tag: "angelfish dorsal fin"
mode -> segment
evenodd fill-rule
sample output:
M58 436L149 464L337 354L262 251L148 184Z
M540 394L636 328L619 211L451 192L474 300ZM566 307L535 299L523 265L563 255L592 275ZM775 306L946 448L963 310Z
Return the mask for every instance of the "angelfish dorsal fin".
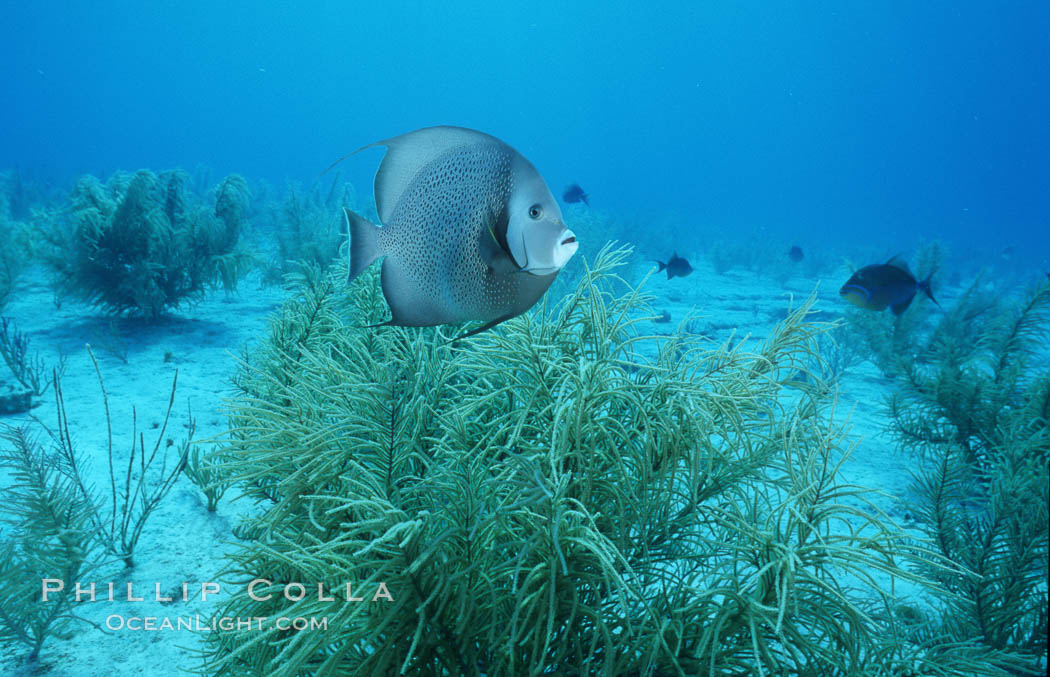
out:
M491 144L503 146L502 142L494 137L474 130L449 126L438 126L418 130L370 144L361 149L386 145L387 151L376 173L374 184L374 193L380 221L387 224L402 196L415 178L429 163L446 153L457 148Z

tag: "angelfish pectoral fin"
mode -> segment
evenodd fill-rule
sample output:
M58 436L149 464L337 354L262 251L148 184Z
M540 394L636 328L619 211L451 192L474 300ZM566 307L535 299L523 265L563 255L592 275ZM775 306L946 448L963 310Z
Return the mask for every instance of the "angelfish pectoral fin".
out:
M490 237L484 237L484 232L479 239L479 254L482 260L488 267L489 273L501 275L516 272L521 269L511 254L506 244L506 222L502 216L490 210L484 215L484 226Z

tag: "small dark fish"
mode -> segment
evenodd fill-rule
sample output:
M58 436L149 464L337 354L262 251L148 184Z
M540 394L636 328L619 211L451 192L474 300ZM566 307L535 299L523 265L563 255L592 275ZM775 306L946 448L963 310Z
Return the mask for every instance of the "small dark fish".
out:
M659 266L658 272L666 270L668 279L675 277L684 277L693 272L693 268L687 260L678 256L676 251L667 263L656 261Z
M588 195L579 184L573 183L564 190L563 199L566 203L577 203L582 202L589 207Z
M788 254L790 260L796 263L801 262L805 257L802 249L799 246L795 245L791 247L791 248Z
M885 264L876 264L865 266L852 275L840 290L840 295L854 305L874 311L882 311L889 306L894 315L901 315L908 307L919 290L923 291L935 304L939 305L932 293L929 278L918 282L904 261L895 256Z
M1001 253L1001 258L1006 261L1012 260L1016 251L1015 247L1011 245L1004 247Z
M663 310L660 315L653 320L656 323L670 323L671 319L671 316L669 312L665 310Z

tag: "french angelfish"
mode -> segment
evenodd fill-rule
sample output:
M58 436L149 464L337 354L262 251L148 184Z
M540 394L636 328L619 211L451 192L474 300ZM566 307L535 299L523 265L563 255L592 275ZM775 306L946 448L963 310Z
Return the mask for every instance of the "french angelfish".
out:
M930 277L919 282L910 271L906 262L895 256L884 264L875 264L866 266L855 272L840 290L840 295L854 305L871 310L881 311L889 307L894 315L900 315L907 309L918 291L923 291L935 304L939 305L932 293L930 285Z
M540 174L526 158L497 138L471 129L443 126L422 129L364 146L388 148L375 176L374 191L381 228L348 209L344 209L350 239L348 284L378 259L382 258L381 287L392 316L384 325L429 326L479 320L485 324L458 337L474 335L524 312L538 301L579 246L574 233L565 226L558 205Z

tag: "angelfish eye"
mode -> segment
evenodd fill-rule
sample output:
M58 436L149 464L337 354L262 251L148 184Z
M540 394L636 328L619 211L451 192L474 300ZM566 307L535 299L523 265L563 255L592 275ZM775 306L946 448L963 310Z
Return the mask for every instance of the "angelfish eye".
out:
M529 208L528 213L531 219L539 219L542 215L542 208L538 205L534 205Z

